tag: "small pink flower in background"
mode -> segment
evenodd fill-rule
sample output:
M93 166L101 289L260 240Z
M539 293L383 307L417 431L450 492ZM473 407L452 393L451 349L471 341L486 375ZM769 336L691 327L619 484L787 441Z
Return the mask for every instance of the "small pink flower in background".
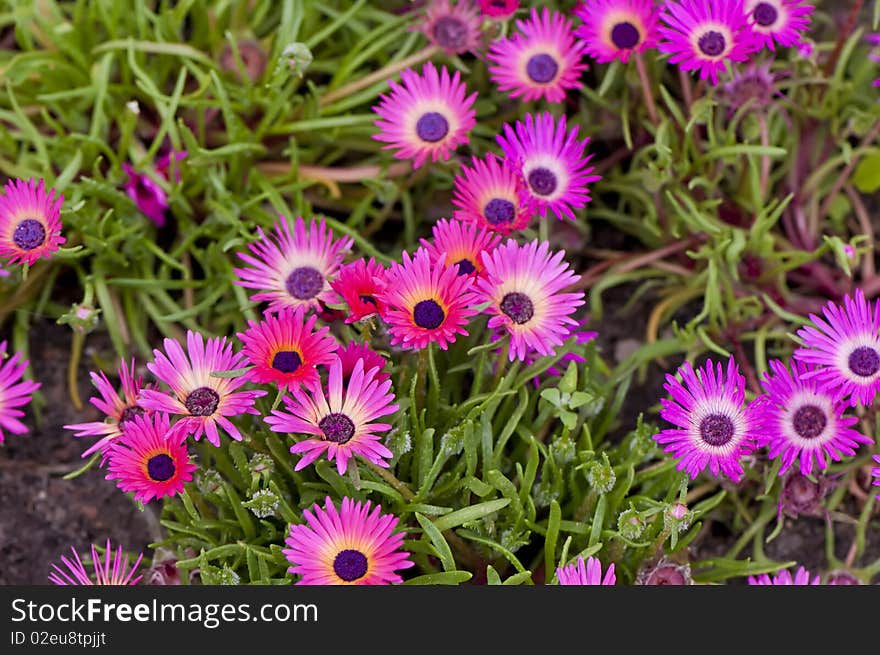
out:
M777 575L772 577L767 574L756 576L748 576L748 585L804 586L821 584L819 575L813 576L802 566L797 569L794 578L788 570L782 570Z
M477 0L478 4L483 15L495 19L503 20L509 18L514 15L519 8L520 4L520 0Z
M387 287L386 274L386 269L372 257L368 260L362 258L341 266L335 279L331 284L332 288L350 308L345 317L345 323L353 323L377 315L381 318L385 312L386 306L376 297Z
M40 388L42 383L21 379L29 365L29 361L22 358L22 354L17 352L0 366L0 443L4 442L5 437L4 430L18 435L27 433L28 429L19 419L26 414L18 408L30 403L33 392ZM0 344L0 361L7 356L7 343L4 339Z
M59 586L76 585L136 585L141 579L141 575L134 577L143 555L139 555L129 569L129 556L123 554L121 545L114 553L109 538L106 543L105 554L102 560L94 545L91 546L91 557L94 574L92 578L87 571L74 547L71 547L73 560L61 555L61 566L53 563L52 570L48 577L49 582Z
M123 163L122 167L128 177L124 187L126 192L141 212L149 218L159 227L163 227L166 223L168 204L167 196L163 188L146 174L137 172L129 163ZM183 160L187 155L186 151L176 152L172 151L157 162L155 169L156 174L167 181L172 163ZM180 180L179 170L175 176L176 181Z
M342 362L342 375L344 383L350 378L359 360L363 360L363 369L366 373L375 368L374 378L381 383L391 378L390 373L384 370L389 362L387 358L371 349L367 344L353 341L338 350L336 354Z
M590 557L585 561L583 557L579 557L576 563L557 568L556 572L559 585L593 585L612 586L616 584L615 566L613 563L609 565L603 578L601 563L598 558Z
M484 159L472 158L472 167L463 165L454 180L454 196L451 203L457 207L453 215L455 219L506 235L525 228L529 225L534 212L530 206L524 183L517 168L492 153L488 153Z
M434 263L442 256L446 256L444 260L449 266L456 266L459 275L479 276L484 271L482 255L493 252L501 237L472 223L443 219L439 219L432 229L432 240L420 239L420 243L428 252Z
M758 44L771 50L775 50L775 44L787 47L794 47L800 45L803 34L809 29L814 6L803 0L745 0L745 10L748 16L750 25Z
M51 189L47 192L42 179L38 182L16 179L7 182L0 197L0 258L7 259L9 264L23 264L32 265L41 258L49 258L66 240L61 234L60 212L64 197Z
M429 0L423 21L417 29L421 30L432 45L442 48L447 55L460 54L470 51L474 51L478 48L481 36L481 19L471 0L459 0L455 2L448 0Z
M654 0L585 0L576 6L574 13L583 23L576 31L576 35L585 43L587 54L601 63L607 63L617 59L626 64L633 54L642 52L657 45L658 8Z

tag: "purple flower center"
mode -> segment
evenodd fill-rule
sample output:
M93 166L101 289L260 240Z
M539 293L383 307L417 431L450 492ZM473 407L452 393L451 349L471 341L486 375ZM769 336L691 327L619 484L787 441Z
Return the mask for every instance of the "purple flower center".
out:
M419 138L426 142L434 143L442 140L448 134L449 128L448 122L444 116L437 112L427 112L418 119L416 126L416 132Z
M856 375L862 377L872 377L880 368L880 356L873 348L866 346L860 346L853 351L849 356L848 363L850 370Z
M436 329L445 321L445 313L443 309L437 302L432 299L427 299L418 302L413 309L413 319L416 325L424 329Z
M271 366L275 369L283 373L293 373L301 366L302 362L300 354L295 351L279 351L274 355Z
M556 77L559 67L558 62L550 55L545 53L541 53L531 57L526 64L526 71L529 78L534 82L540 84L546 84L552 81Z
M338 577L347 582L351 582L364 576L368 569L368 561L365 555L359 551L351 549L346 549L339 552L334 560L333 567L334 571Z
M287 277L285 285L288 292L291 296L299 300L309 300L316 296L323 290L325 281L321 273L317 269L306 266L294 269Z
M468 29L467 24L462 20L453 16L443 16L434 23L432 30L432 34L437 44L442 47L449 50L456 51L462 50L467 45Z
M636 46L639 42L640 38L640 34L637 28L630 22L625 21L616 24L612 29L611 34L611 39L614 45L619 49L630 49Z
M13 240L16 245L23 250L30 251L40 246L44 243L46 235L45 228L38 220L32 219L25 219L16 226L13 233Z
M347 415L340 413L331 413L322 418L319 422L318 425L328 440L334 443L341 444L347 443L352 437L355 431L355 426L353 422Z
M215 390L207 387L199 387L189 394L184 404L187 409L192 416L210 416L215 412L219 404L220 397Z
M134 418L145 414L145 410L137 405L126 407L122 412L118 424L121 429L126 424L134 419Z
M465 275L473 273L476 269L475 265L471 261L467 259L462 259L455 263L458 267L458 275Z
M534 306L529 297L522 293L518 292L510 292L504 296L500 304L501 311L511 319L515 323L521 325L527 323L534 316Z
M722 54L726 48L726 41L724 35L717 31L711 30L702 35L698 40L698 47L703 54L709 57L716 57Z
M152 480L158 482L164 482L171 478L175 472L175 465L173 459L167 454L161 453L151 457L147 462L147 473Z
M825 412L819 407L815 405L804 405L795 412L793 419L793 427L799 436L806 439L811 439L821 435L827 424L827 418Z
M362 303L369 303L377 307L377 303L375 299L372 295L362 294L358 296Z
M513 203L509 200L498 198L494 198L487 203L483 211L485 219L492 225L505 225L514 221L516 209Z
M778 10L772 4L765 2L758 3L753 12L753 16L757 24L763 27L768 27L773 25L777 21L778 15Z
M537 167L528 174L528 183L532 191L538 195L543 196L549 196L555 191L558 185L558 181L556 176L550 169L543 167Z
M721 414L711 414L702 419L699 427L700 435L704 442L711 446L717 447L722 446L730 441L733 437L735 430L733 422L728 416Z

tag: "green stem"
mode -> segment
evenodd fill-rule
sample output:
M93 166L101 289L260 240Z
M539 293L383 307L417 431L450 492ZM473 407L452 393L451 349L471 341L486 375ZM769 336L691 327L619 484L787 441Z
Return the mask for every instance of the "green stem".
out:
M70 357L67 374L67 380L69 395L72 403L77 410L83 410L83 404L78 391L77 376L85 339L85 335L82 331L74 330L72 339Z

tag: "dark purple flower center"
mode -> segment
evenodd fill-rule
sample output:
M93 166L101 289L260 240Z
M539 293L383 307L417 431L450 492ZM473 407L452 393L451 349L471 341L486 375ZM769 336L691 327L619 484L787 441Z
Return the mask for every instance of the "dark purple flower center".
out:
M556 175L550 170L544 167L537 167L528 174L528 183L532 191L538 195L545 196L549 196L556 190L558 183Z
M341 444L347 443L352 437L355 431L355 426L353 422L347 415L340 413L331 413L322 418L319 422L318 425L328 440L334 443Z
M759 2L753 11L753 16L757 24L763 27L768 27L773 25L777 21L778 15L778 11L776 7L769 3L765 2Z
M271 366L275 369L283 373L293 373L301 366L302 362L300 354L295 351L279 351L274 355Z
M510 292L504 296L500 304L501 311L511 319L515 323L521 325L526 323L534 316L534 306L529 297L522 293L518 292Z
M505 225L513 222L516 213L516 209L514 203L508 200L499 198L494 198L487 203L484 209L484 216L488 223L492 225Z
M722 54L726 48L726 41L724 35L717 31L711 30L702 35L698 40L698 47L703 54L709 57L716 57Z
M40 246L44 243L46 235L45 228L38 220L32 219L25 219L16 226L13 233L13 240L16 245L23 250L30 251Z
M442 140L448 134L449 128L448 122L444 116L437 112L428 112L420 116L416 124L416 132L419 138L426 142L434 143Z
M184 404L187 409L192 416L210 416L215 412L219 404L220 397L215 390L207 387L199 387L189 394Z
M541 53L531 57L526 64L526 70L527 74L532 81L539 84L545 84L550 82L556 77L559 67L558 62L550 55L545 53Z
M163 482L168 480L175 474L175 465L173 459L167 454L161 453L151 457L147 462L147 472L150 478L157 482Z
M795 412L792 423L795 430L800 437L807 439L811 439L821 435L827 424L827 418L825 412L819 407L815 405L804 405Z
M364 576L368 569L368 561L366 556L359 551L351 549L346 549L339 552L334 560L333 567L334 571L338 577L347 582L352 582Z
M377 307L377 303L375 299L372 295L362 294L358 296L362 303L369 303Z
M434 39L438 45L448 50L457 51L464 49L467 44L468 30L467 24L462 20L453 16L443 16L436 21L433 26L432 31Z
M413 310L413 319L416 325L424 329L435 329L441 325L445 319L445 313L443 309L437 302L432 299L428 299L417 302Z
M639 42L640 38L640 34L637 28L631 22L623 21L613 26L611 33L611 39L614 45L619 49L630 49L636 46Z
M306 266L294 269L287 277L285 285L288 292L291 296L299 300L308 300L314 298L323 290L325 281L321 273L317 269Z
M855 374L861 377L872 377L880 368L880 356L873 348L866 346L860 346L853 351L849 356L848 363L850 370Z
M462 259L455 263L458 267L458 275L466 275L475 272L476 268L474 264L470 260L466 259Z
M126 407L122 412L118 424L120 428L123 428L125 424L131 421L136 417L145 414L145 410L137 405Z
M729 442L733 437L735 430L734 424L728 416L721 414L711 414L702 419L699 427L700 435L704 442L711 446L717 447L722 446Z

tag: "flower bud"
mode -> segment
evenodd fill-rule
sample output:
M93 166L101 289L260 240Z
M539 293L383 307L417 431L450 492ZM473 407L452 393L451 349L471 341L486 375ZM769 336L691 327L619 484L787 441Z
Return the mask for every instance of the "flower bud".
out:
M680 534L689 528L693 520L693 512L688 510L687 506L681 503L675 503L666 507L663 515L664 525L664 529L671 534Z
M622 537L631 541L635 541L641 537L646 526L644 518L634 509L630 509L620 513L618 517L618 531Z

